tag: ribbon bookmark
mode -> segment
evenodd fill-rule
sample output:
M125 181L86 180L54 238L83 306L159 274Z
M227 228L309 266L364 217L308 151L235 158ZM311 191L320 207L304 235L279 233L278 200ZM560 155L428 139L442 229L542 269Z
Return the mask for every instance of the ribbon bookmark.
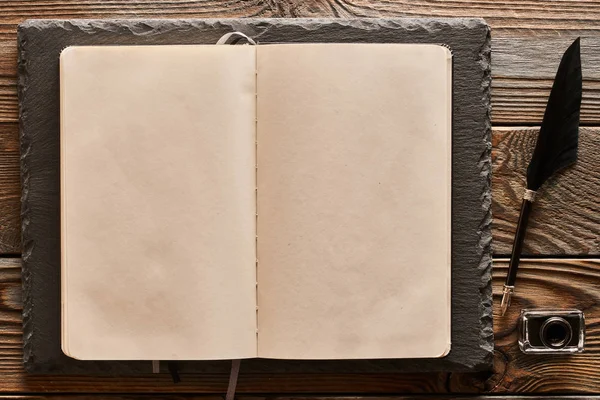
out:
M232 364L229 382L226 395L225 400L234 400L235 394L239 373L241 361L240 359L235 359L237 360L232 360Z
M230 32L223 35L216 43L216 45L224 45L228 44L233 45L237 44L240 40L245 39L249 44L254 45L258 44L251 38L244 33L237 31L233 31L235 32Z

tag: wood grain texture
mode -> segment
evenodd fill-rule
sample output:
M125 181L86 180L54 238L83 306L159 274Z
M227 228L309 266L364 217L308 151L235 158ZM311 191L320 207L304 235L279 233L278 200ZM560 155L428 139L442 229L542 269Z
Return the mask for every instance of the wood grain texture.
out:
M555 31L559 29L566 29L587 31L600 28L600 2L580 0L548 2L544 0L530 0L526 2L518 0L505 0L501 2L487 2L470 0L422 1L398 0L394 1L378 0L234 0L225 1L209 0L202 1L184 0L173 0L166 2L154 0L139 0L132 2L125 0L40 0L36 1L22 0L11 0L0 3L0 12L5 24L16 24L27 18L110 18L153 17L174 18L245 17L446 17L482 17L487 19L498 32L533 29L544 31ZM0 32L10 31L11 26L4 26Z
M518 289L512 306L505 317L499 317L499 302L502 283L507 270L507 260L495 261L494 269L496 357L493 374L449 374L445 373L415 374L245 374L242 366L238 388L238 393L425 393L429 392L442 393L596 393L600 392L600 260L549 260L523 260L518 280ZM184 374L181 383L174 386L167 374L128 377L42 376L28 375L24 372L22 360L20 266L20 259L0 259L0 378L0 394L20 392L37 393L55 392L68 393L153 393L179 392L184 393L221 393L226 390L227 374ZM528 356L521 353L517 344L516 319L522 307L570 307L582 309L586 315L587 337L586 352L573 356Z
M534 204L524 245L524 255L549 255L600 254L600 175L597 170L600 163L600 128L580 128L580 134L578 160L575 166L565 169L549 179L538 192L538 198ZM526 185L526 172L535 144L538 132L537 128L523 129L495 128L493 136L493 215L494 255L510 255L524 189Z
M579 161L575 166L552 178L541 189L539 200L535 205L525 245L525 255L600 255L600 175L593 173L600 164L600 128L586 128L581 128L580 139ZM525 171L535 144L537 128L494 128L493 133L493 217L494 253L498 255L510 254L522 193L525 183ZM20 253L20 208L19 157L17 124L0 124L0 253Z
M20 183L19 160L19 147L18 130L16 124L4 124L0 123L0 254L20 254Z
M0 14L5 24L17 24L27 18L77 18L81 19L102 18L128 18L135 17L146 18L151 17L174 18L206 18L217 17L222 18L245 17L267 17L274 16L273 7L274 2L258 0L230 0L226 1L210 0L201 1L185 0L174 0L166 2L154 0L138 0L134 2L125 0L44 0L34 1L22 0L20 1L3 1L0 5Z
M357 400L361 399L376 400L404 400L415 399L415 397L399 395L385 396L325 396L321 395L313 396L289 395L263 396L251 396L239 396L237 400ZM525 396L503 395L480 395L476 396L466 395L450 395L441 396L437 395L419 395L417 399L428 400L438 400L442 399L451 400L500 400L504 399L511 400L533 400L547 398L546 396ZM587 400L600 399L600 396L588 395L590 396L569 396L568 400Z
M492 64L493 78L492 100L493 106L493 121L496 125L533 124L537 125L541 123L547 100L562 53L571 44L575 37L581 35L582 74L584 78L581 120L583 124L594 125L600 123L600 50L600 31L557 31L556 35L538 33L534 31L521 35L512 34L505 36L492 34L493 40L493 60Z
M584 79L583 122L591 125L600 124L600 40L600 1L505 0L501 2L463 1L354 0L218 1L175 0L167 2L152 1L45 0L41 1L0 1L0 120L9 124L0 124L0 253L19 253L19 208L16 88L16 25L26 18L225 17L253 16L314 17L341 16L483 16L492 27L493 67L493 123L498 124L539 125L561 49L577 35L582 35L582 55ZM524 261L519 277L519 288L510 314L500 320L496 311L495 327L497 338L496 366L493 377L438 374L423 376L388 375L362 376L247 376L242 372L239 390L246 393L287 392L316 392L361 393L448 391L466 393L479 391L545 393L549 391L600 393L598 342L598 281L599 261L556 260L548 261ZM168 377L151 375L126 380L115 378L57 377L44 378L24 375L22 365L20 266L17 259L0 259L0 394L64 392L55 399L72 398L69 393L93 393L104 391L116 393L215 392L225 391L227 376L184 376L184 383L173 387ZM561 299L567 305L586 307L590 351L573 357L526 357L518 351L513 323L518 309L524 304L554 306ZM510 247L510 233L516 221L516 196L523 181L514 176L501 181L494 180L495 216L504 216L494 221L495 247L497 252L506 253ZM495 173L501 163L510 162L524 166L528 161L522 149L531 149L533 131L514 130L494 132ZM559 228L559 243L555 242L556 234L539 227L538 233L527 245L529 251L556 251L560 254L598 254L597 242L579 237L576 242L560 234L566 228ZM561 199L577 188L558 178L546 190ZM580 220L592 219L592 231L597 233L598 199L581 209ZM495 267L495 293L498 294L506 269L506 262L496 262ZM503 140L515 140L525 147L496 146L499 137ZM538 211L543 215L562 217L558 207L553 211ZM590 141L590 154L599 154L598 145ZM183 399L192 395L182 394L166 398ZM277 398L281 400L304 399L296 396ZM585 228L577 228L577 235L585 235ZM116 399L134 398L121 393ZM0 398L32 398L9 395ZM590 129L596 139L600 130ZM584 188L590 184L585 179L581 184ZM589 171L597 171L597 161ZM87 395L76 398L95 398Z
M413 400L415 396L374 396L370 395L362 396L347 396L299 395L283 395L263 396L252 395L248 396L236 396L236 400ZM419 395L418 399L427 400L441 400L439 399L451 400L539 400L547 397L539 396L513 396L509 395L503 396L489 396L483 395L479 396L457 395ZM97 399L97 396L89 395L53 395L32 395L0 396L0 400L82 400ZM223 400L223 397L194 394L168 394L159 396L162 400ZM149 399L150 395L138 394L131 395L115 394L103 394L101 398L109 400L140 400ZM591 396L569 396L568 400L593 400L600 399L600 396Z
M496 352L494 374L482 384L482 380L465 375L454 376L450 385L452 390L474 388L490 392L515 393L519 392L536 393L560 392L565 393L590 392L600 392L600 292L599 288L600 276L600 260L568 260L546 259L524 261L520 269L513 303L504 317L500 316L500 305L501 291L507 271L508 259L494 261L494 323ZM518 349L516 324L521 308L576 308L584 311L586 319L586 350L580 354L569 356L543 355L525 355Z
M278 6L277 11L287 17L316 17L324 15L331 15L337 17L377 17L381 16L398 17L484 17L493 28L499 32L518 30L534 29L542 31L562 29L573 29L588 30L600 28L600 4L594 1L564 1L548 2L544 0L530 0L525 2L518 0L504 0L500 2L490 2L469 0L423 1L399 0L395 1L377 0L285 0L277 2Z
M166 2L150 1L92 1L58 0L54 1L6 1L0 3L0 122L13 122L17 120L16 93L16 25L27 18L199 18L222 17L421 17L429 16L450 17L484 17L492 28L493 61L492 65L493 83L492 99L494 124L540 124L554 75L562 52L575 37L582 36L582 58L584 82L582 109L582 123L591 125L600 123L600 49L600 1L551 1L537 0L523 2L516 0L489 3L471 0L425 1L309 0L229 1L225 2L180 0Z

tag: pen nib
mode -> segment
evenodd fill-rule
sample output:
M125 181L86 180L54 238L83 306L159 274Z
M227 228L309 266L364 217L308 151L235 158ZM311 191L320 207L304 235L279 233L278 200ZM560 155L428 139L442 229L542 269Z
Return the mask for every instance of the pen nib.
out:
M504 285L503 291L503 295L501 303L501 315L504 316L511 302L511 298L514 292L514 286L512 286Z

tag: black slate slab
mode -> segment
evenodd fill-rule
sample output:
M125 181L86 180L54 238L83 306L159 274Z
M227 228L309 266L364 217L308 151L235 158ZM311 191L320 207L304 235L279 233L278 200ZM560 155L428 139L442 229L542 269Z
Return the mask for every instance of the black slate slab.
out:
M20 25L18 31L19 53L19 86L21 146L24 321L24 361L27 370L33 373L146 373L151 371L151 362L90 362L71 359L62 354L60 347L59 103L59 52L69 45L104 45L212 44L229 31L242 31L260 43L287 42L352 42L435 43L447 45L453 52L454 81L453 119L452 256L452 351L442 359L396 360L292 361L256 359L243 362L243 371L293 372L472 371L491 368L493 347L491 283L491 218L490 29L482 19L463 19L211 19L207 20L30 20ZM179 362L180 372L228 372L230 365L228 361Z

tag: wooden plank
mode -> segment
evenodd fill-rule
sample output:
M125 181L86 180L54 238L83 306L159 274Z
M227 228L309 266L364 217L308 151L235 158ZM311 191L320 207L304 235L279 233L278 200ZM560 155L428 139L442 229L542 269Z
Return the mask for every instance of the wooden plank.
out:
M350 396L296 395L284 395L276 394L267 396L236 396L236 400L414 400L414 396L393 395L389 396L356 395ZM556 396L514 396L510 395L502 396L488 396L484 395L480 396L454 395L419 395L417 399L426 400L525 400L535 400L550 399L555 400ZM98 398L97 396L83 395L33 395L14 395L0 396L0 400L88 400ZM216 396L189 394L166 394L160 395L160 399L169 400L223 400L223 396ZM140 394L133 395L111 394L106 394L102 393L102 398L110 400L141 400L153 398L155 396ZM569 396L568 400L599 400L600 396Z
M562 53L577 36L581 35L582 73L584 77L581 119L583 124L598 124L600 120L600 52L600 42L596 38L600 36L600 31L568 31L538 37L536 31L515 37L515 33L504 36L492 37L492 69L493 75L492 92L493 120L494 124L541 124L547 100Z
M85 395L38 395L34 394L20 395L0 395L0 400L88 400L93 399L122 400L149 400L155 398L159 398L165 400L223 400L223 396L196 395L194 394L161 394L160 397L151 395L138 394L134 395L110 394L103 393L101 396ZM236 396L236 400L267 400L267 398L263 397ZM341 397L339 398L331 398L331 400L356 400L358 399ZM319 400L319 397L310 397L310 399ZM270 395L268 399L274 399ZM401 397L396 399L403 400ZM374 398L369 397L370 400Z
M364 400L414 400L415 396L390 395L392 396L324 396L320 395L314 396L284 395L276 395L267 397L249 396L239 396L237 400ZM419 395L417 399L426 400L437 400L439 399L454 400L532 400L551 399L556 400L556 396L532 396L498 395L481 395L477 396L469 395L450 395ZM600 396L588 395L590 396L569 396L568 400L587 400L600 399ZM55 396L48 397L53 400Z
M547 393L552 392L575 393L600 393L600 292L597 285L600 280L600 260L550 260L524 260L520 271L514 303L505 317L499 317L499 302L502 284L507 270L507 260L496 260L494 269L496 360L493 374L381 374L244 374L243 363L238 386L239 393L414 393L461 393L478 392L501 393ZM27 375L22 366L20 263L19 259L0 259L0 383L0 393L14 393L22 391L30 393L46 392L77 393L115 392L122 393L165 393L169 392L196 393L224 393L228 377L220 374L182 375L182 383L174 385L166 374L128 377L43 376ZM571 356L531 356L520 353L517 343L516 323L519 312L522 307L572 307L581 309L586 313L587 347L583 354Z
M523 31L529 30L552 31L563 29L576 29L585 30L598 29L600 25L600 3L596 1L560 1L550 2L543 0L530 0L525 2L517 0L504 0L500 2L491 2L471 0L425 1L398 0L394 1L380 0L318 0L302 1L287 0L278 2L278 11L287 17L316 17L323 16L348 17L378 17L382 16L397 17L484 17L495 31L503 32L517 29Z
M152 0L140 0L133 2L122 0L101 1L95 0L60 0L16 1L5 1L0 4L0 13L5 24L15 24L26 18L115 18L159 16L173 18L183 18L257 16L300 17L376 17L380 16L401 17L470 17L477 16L485 18L499 31L536 29L541 30L574 29L587 30L600 28L600 3L596 0L563 1L549 2L542 0L530 0L526 2L518 0L505 0L491 3L473 0L429 1L398 0L394 1L378 0L308 0L304 1L290 0L267 1L253 0L248 1L232 0L226 2L174 0L167 2Z
M0 124L0 254L15 254L20 253L20 182L19 151L18 128L16 124Z
M228 382L228 375L202 374L186 374L181 376L181 382L174 384L168 374L157 376L151 374L128 377L118 376L56 376L28 375L9 366L0 366L3 381L0 392L13 393L17 392L36 393L50 393L54 392L98 394L104 396L108 393L138 393L157 394L174 393L225 394ZM407 374L292 374L269 375L246 374L242 372L238 382L238 393L322 393L443 393L447 374L439 374L435 376L423 376ZM4 364L16 364L17 360L2 360Z
M237 400L364 400L404 400L415 399L415 397L407 396L399 396L395 395L391 396L313 396L283 395L277 395L275 396L262 397L254 396L239 396ZM439 399L454 400L521 400L556 399L556 397L544 396L531 396L495 395L491 396L487 395L474 396L462 395L419 395L417 399L428 400L435 400ZM591 396L569 396L568 400L587 400L600 399L600 396ZM54 400L54 395L49 398Z
M12 76L0 76L0 123L13 122L18 122L18 103L17 90L16 77ZM0 67L4 67L7 63L4 58L2 63L0 61Z
M579 158L575 166L567 169L553 177L540 189L538 198L533 209L524 245L524 254L565 255L600 254L600 175L597 168L600 163L600 128L581 128L580 133ZM521 128L517 129L495 128L493 132L493 174L492 181L493 203L493 237L494 255L510 255L524 189L526 184L526 171L537 138L538 128Z
M497 126L508 125L537 125L541 123L553 81L553 77L549 76L536 78L522 77L517 77L510 75L500 75L499 68L493 67L492 98L493 124ZM581 112L581 125L598 125L600 121L600 81L587 76L584 79ZM533 60L538 54L532 54ZM530 67L535 70L535 66ZM514 71L504 71L509 73ZM600 64L591 64L596 66Z
M579 160L576 166L553 178L541 189L539 200L535 205L525 245L525 254L546 255L596 255L600 254L600 196L600 176L595 172L600 164L600 128L586 128L581 128ZM493 229L495 254L506 255L510 253L525 181L525 171L535 144L537 128L493 128ZM0 253L20 253L20 203L19 158L17 124L0 124Z
M222 18L245 17L269 17L274 15L272 2L259 0L197 1L177 0L166 2L154 0L138 0L134 2L123 0L100 1L96 0L42 0L32 1L22 0L20 1L4 1L0 3L0 14L3 24L17 24L26 19L33 18L41 18L45 19L56 18L64 19L77 18L83 19L92 18L146 18L150 17L173 18L206 18L217 17ZM11 29L4 28L4 32Z

